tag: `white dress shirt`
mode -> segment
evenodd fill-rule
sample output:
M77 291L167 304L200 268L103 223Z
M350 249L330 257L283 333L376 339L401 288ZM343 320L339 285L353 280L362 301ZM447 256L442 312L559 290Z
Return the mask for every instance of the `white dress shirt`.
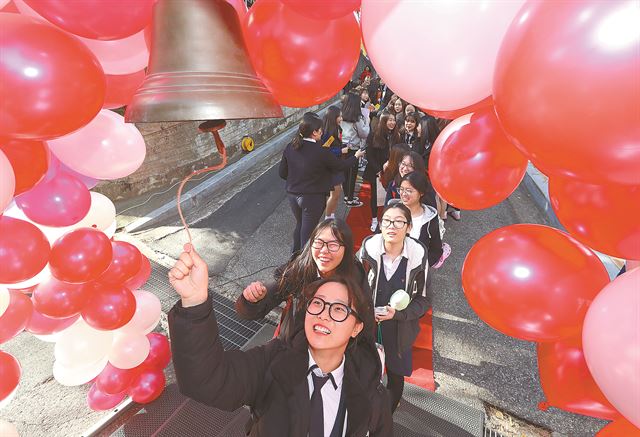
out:
M342 385L344 373L344 367L345 359L343 355L343 359L339 367L330 373L334 379L330 379L322 387L321 392L323 403L324 436L329 437L333 429L339 407L342 390ZM309 350L309 369L315 365L313 372L317 376L324 377L328 375L323 373L317 365ZM309 396L312 396L314 389L313 379L310 371L307 377L309 388ZM342 436L345 436L346 432L347 415L345 412L345 419Z
M403 248L400 255L394 259L391 258L391 256L387 255L384 246L384 241L382 241L382 256L383 266L386 277L389 281L393 275L396 271L403 257L408 259L408 254L407 250L406 245L403 244Z

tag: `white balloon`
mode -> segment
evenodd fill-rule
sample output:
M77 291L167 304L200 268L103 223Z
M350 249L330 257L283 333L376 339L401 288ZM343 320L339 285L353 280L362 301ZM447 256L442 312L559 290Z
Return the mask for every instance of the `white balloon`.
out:
M158 297L152 293L144 290L134 290L132 292L136 300L136 309L133 317L127 324L117 330L120 333L125 333L134 334L141 333L146 335L154 330L160 320L161 314L161 303Z
M55 358L62 365L69 367L76 367L88 363L94 363L109 353L113 340L114 335L113 331L107 331L97 330L91 327L80 318L75 324L62 332L56 344L54 351Z
M107 364L108 358L105 356L96 361L87 365L75 366L67 366L56 360L53 366L53 376L61 385L68 386L78 386L89 382L100 374Z
M8 307L10 299L10 295L8 289L2 286L0 286L0 317L2 316Z
M135 367L142 363L148 356L150 349L150 344L148 338L143 334L123 334L116 335L111 349L109 353L109 362L114 366L121 369L130 369Z

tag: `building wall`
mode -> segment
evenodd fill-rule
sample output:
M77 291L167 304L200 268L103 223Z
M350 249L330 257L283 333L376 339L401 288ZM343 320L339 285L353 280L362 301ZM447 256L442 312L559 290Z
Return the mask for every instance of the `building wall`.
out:
M179 123L141 123L136 125L144 137L147 149L145 161L135 173L125 178L100 183L94 190L104 194L114 201L129 199L172 184L182 179L195 170L214 165L220 161L213 138L210 133L199 133L198 128L199 122L181 122ZM227 120L227 126L219 132L225 144L229 161L233 162L242 156L241 143L243 136L248 135L252 137L258 147L272 137L297 124L306 111L315 111L335 101L337 97L328 102L308 108L293 108L283 107L284 118L274 119Z

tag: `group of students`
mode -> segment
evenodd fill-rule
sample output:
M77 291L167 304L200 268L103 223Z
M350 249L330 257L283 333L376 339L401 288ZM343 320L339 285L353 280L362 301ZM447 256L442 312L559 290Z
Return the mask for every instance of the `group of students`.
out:
M256 321L285 302L275 339L267 344L245 351L223 351L208 286L207 265L189 244L169 273L169 281L181 297L169 314L174 366L181 393L206 404L231 411L246 404L252 411L246 434L253 436L298 436L323 437L392 435L392 416L402 397L404 377L412 374L412 347L419 333L419 320L430 307L431 285L430 267L440 267L446 255L441 238L436 196L428 179L425 158L429 151L420 138L430 127L417 128L421 122L413 112L404 114L404 129L398 129L398 114L363 105L362 94L348 93L341 107L331 106L323 120L314 113L305 113L295 139L285 148L278 172L286 181L287 196L296 220L292 259L275 271L274 280L249 284L235 302L239 317ZM359 158L368 157L364 177L372 185L372 235L365 238L356 254L350 226L333 215L342 192L350 206L361 204L353 193ZM378 221L376 185L378 178L386 188L386 204ZM404 310L390 306L391 295L402 289L410 298ZM372 110L376 124L371 130ZM386 371L386 388L381 382ZM388 105L395 108L398 99Z
M419 320L429 307L430 285L428 250L420 241L409 237L413 223L411 211L403 203L392 203L383 210L380 233L366 237L359 252L355 255L352 231L344 221L334 218L325 219L315 227L300 253L276 271L273 280L266 283L255 282L246 287L236 302L236 311L241 318L253 320L261 318L285 301L277 337L265 345L245 351L223 351L208 286L207 265L188 244L169 274L169 281L182 298L168 314L174 366L181 393L206 404L230 411L247 404L251 409L251 419L247 426L248 436L298 436L323 437L392 435L392 414L401 399L405 377L412 373L412 346L419 332ZM401 288L411 297L408 307L397 311L389 303L390 296ZM381 360L377 340L384 348L384 368ZM385 367L387 378L386 389L380 381Z

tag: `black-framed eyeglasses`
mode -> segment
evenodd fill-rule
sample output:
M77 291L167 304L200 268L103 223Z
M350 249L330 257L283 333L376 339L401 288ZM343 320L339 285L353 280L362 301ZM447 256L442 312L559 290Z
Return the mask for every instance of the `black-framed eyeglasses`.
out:
M392 226L396 229L402 229L409 222L402 220L391 220L383 218L381 221L381 227L386 228Z
M318 315L322 313L327 305L329 306L329 317L336 322L344 322L352 313L356 318L360 319L355 310L344 304L339 302L327 302L319 297L314 297L307 303L307 312L312 315Z
M336 241L331 241L327 242L321 239L317 238L312 241L311 245L313 249L321 250L326 245L327 248L329 252L335 252L339 251L340 247L343 246L340 242Z

